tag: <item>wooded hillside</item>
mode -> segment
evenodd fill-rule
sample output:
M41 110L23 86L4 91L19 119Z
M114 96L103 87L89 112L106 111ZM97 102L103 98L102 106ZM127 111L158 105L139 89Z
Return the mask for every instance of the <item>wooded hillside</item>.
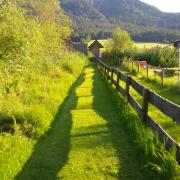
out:
M167 41L178 38L180 35L179 27L180 29L180 13L166 13L162 12L156 8L137 0L78 0L60 0L62 7L71 18L75 21L73 25L75 33L71 36L76 40L89 36L93 38L106 38L110 37L113 28L119 26L119 25L129 31L134 40L139 41Z

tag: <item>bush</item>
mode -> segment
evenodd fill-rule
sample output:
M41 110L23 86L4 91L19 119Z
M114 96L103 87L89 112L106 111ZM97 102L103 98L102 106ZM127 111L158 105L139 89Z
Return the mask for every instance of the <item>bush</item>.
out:
M24 3L9 0L0 7L0 81L0 95L1 99L0 106L0 124L2 127L1 132L8 131L14 133L18 130L25 135L33 137L39 137L48 129L59 106L63 99L67 94L69 88L80 73L86 61L86 60L82 54L69 52L64 45L64 38L70 35L70 21L63 13L59 5L58 1L54 0L48 1L21 1ZM19 127L18 129L13 125L15 124Z
M176 71L172 69L168 70L169 69L165 70L164 74L165 72L165 77L171 77L175 76Z
M158 46L148 49L141 50L137 53L135 58L139 60L147 60L149 64L153 66L157 66L169 68L178 66L178 63L176 50L168 46L163 47Z
M136 51L136 46L135 48L134 43L127 31L120 29L122 28L118 28L114 30L113 33L112 41L109 44L109 54L112 54L116 56L117 57L123 58L125 56L130 57L134 56L134 55Z

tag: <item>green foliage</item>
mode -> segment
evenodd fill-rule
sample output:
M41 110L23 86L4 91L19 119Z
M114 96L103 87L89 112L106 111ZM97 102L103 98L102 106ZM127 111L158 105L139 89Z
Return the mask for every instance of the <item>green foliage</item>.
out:
M122 30L121 28L118 28L113 31L112 43L112 47L111 51L116 53L117 54L124 54L132 50L133 48L133 42L130 36L127 31Z
M168 46L162 47L158 46L147 49L139 50L139 51L136 55L136 59L142 60L146 60L148 61L150 65L164 67L170 68L173 67L177 67L178 65L178 61L177 57L178 57L175 49Z
M65 96L69 87L80 72L86 61L82 55L68 52L64 44L64 39L70 35L70 22L67 16L65 16L58 3L56 0L46 1L24 1L17 0L19 1L8 1L1 6L0 11L0 71L0 95L1 99L0 106L0 124L2 125L1 132L21 133L33 137L38 137L44 133L48 128L57 109L59 104ZM59 93L63 90L62 94ZM13 125L16 124L17 128Z
M23 0L10 0L0 6L0 9L0 93L0 168L0 179L14 179L26 162L34 150L34 146L39 138L44 135L49 129L60 106L68 94L69 89L81 72L86 62L86 58L81 54L69 52L65 46L64 39L70 35L70 20L63 12L56 0L35 1Z
M132 37L135 41L146 42L160 42L171 41L179 38L180 34L179 27L180 29L180 24L178 20L180 16L179 14L171 13L164 13L157 9L142 2L138 0L113 0L113 4L110 0L60 0L62 7L65 11L73 20L73 26L74 32L71 37L75 40L79 40L88 36L91 36L92 39L104 39L112 37L112 33L113 29L119 26L119 25L129 32Z
M137 53L137 49L133 41L127 31L124 30L120 28L116 28L113 32L113 36L112 40L109 40L106 50L107 51L103 53L103 57L107 58L112 57L116 58L116 62L117 60L117 58L122 58L129 57L133 58L136 54Z

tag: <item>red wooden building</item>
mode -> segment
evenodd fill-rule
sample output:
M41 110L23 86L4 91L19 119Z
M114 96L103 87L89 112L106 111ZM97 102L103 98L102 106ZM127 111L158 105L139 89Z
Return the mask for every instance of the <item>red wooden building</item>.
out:
M103 48L104 48L101 43L97 40L95 40L89 47L89 51L91 51L94 55L95 57L100 58L101 58L101 54L100 49Z

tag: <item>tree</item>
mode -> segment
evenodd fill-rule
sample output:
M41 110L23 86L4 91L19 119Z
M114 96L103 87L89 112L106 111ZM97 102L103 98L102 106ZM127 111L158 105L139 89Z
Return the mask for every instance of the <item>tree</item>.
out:
M134 44L130 36L127 31L120 29L122 28L118 28L113 31L112 40L110 44L111 44L111 48L110 46L112 52L114 53L122 56L127 54L128 53L129 53L134 50Z

